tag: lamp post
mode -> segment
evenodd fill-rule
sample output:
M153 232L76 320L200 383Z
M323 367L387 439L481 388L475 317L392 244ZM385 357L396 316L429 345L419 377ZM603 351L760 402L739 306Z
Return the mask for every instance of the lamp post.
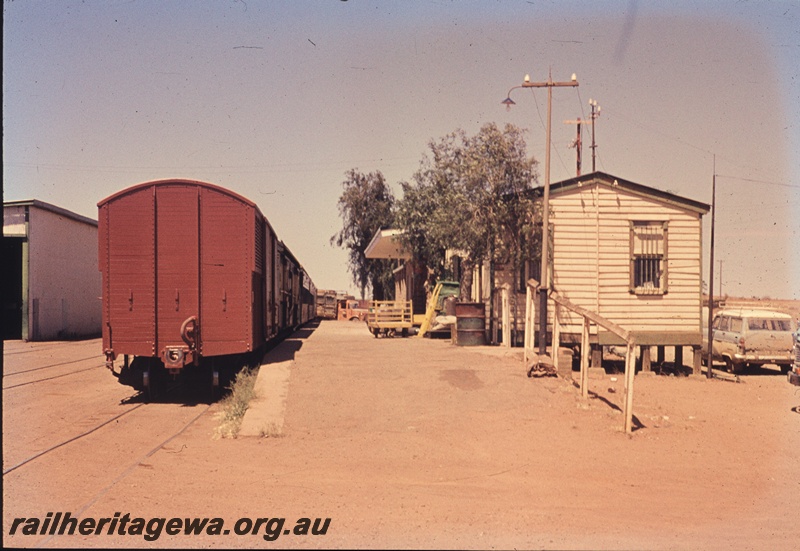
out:
M550 73L546 82L530 82L530 75L525 75L522 85L512 87L509 91L506 99L501 102L509 109L515 103L510 97L512 91L519 88L547 88L548 97L546 134L545 176L543 200L543 218L542 237L540 305L539 350L539 355L545 355L547 348L546 338L547 320L547 297L550 284L549 279L549 204L550 182L551 124L552 100L552 88L557 87L578 87L577 77L574 73L569 82L554 82Z

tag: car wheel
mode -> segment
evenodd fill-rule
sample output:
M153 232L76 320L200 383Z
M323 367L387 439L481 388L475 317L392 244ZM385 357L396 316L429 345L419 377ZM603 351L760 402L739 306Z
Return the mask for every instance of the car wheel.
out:
M738 373L741 369L741 365L732 361L730 358L724 358L726 371L733 374Z

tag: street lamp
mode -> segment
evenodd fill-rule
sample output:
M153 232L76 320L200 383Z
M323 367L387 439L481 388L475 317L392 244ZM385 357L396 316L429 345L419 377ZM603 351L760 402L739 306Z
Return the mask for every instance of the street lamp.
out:
M539 355L546 355L547 347L546 339L547 319L547 297L550 284L549 279L549 264L548 260L549 250L549 204L550 182L551 124L552 100L552 88L557 87L578 87L577 76L573 73L570 82L554 82L550 73L546 82L530 82L530 76L526 74L521 85L512 87L509 91L506 99L501 102L509 110L515 103L510 97L512 91L519 88L548 88L548 99L546 133L545 177L543 201L543 218L542 237L540 305L539 348Z

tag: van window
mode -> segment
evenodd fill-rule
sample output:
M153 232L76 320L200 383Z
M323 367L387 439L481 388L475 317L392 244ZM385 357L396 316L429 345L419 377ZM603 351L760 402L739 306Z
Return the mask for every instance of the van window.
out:
M756 331L766 331L771 330L770 320L765 318L749 318L749 330Z
M740 318L731 318L730 321L730 331L734 332L739 333L742 331L743 325L743 320Z
M789 320L779 319L772 320L772 322L774 331L791 331L791 326Z
M720 324L719 329L722 331L728 331L729 329L729 322L730 318L727 316L722 316L720 320Z

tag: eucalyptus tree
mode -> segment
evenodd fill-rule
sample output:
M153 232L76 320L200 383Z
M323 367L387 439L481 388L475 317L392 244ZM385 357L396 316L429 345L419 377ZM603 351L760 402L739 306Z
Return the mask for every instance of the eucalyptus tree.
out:
M343 192L338 201L338 209L343 222L343 228L330 238L330 243L348 250L348 267L354 282L359 288L363 299L367 288L371 286L374 299L381 300L393 296L393 282L390 260L366 259L365 251L376 232L381 229L391 227L394 222L395 199L381 172L377 171L365 174L354 168L345 173L345 179L342 183Z

